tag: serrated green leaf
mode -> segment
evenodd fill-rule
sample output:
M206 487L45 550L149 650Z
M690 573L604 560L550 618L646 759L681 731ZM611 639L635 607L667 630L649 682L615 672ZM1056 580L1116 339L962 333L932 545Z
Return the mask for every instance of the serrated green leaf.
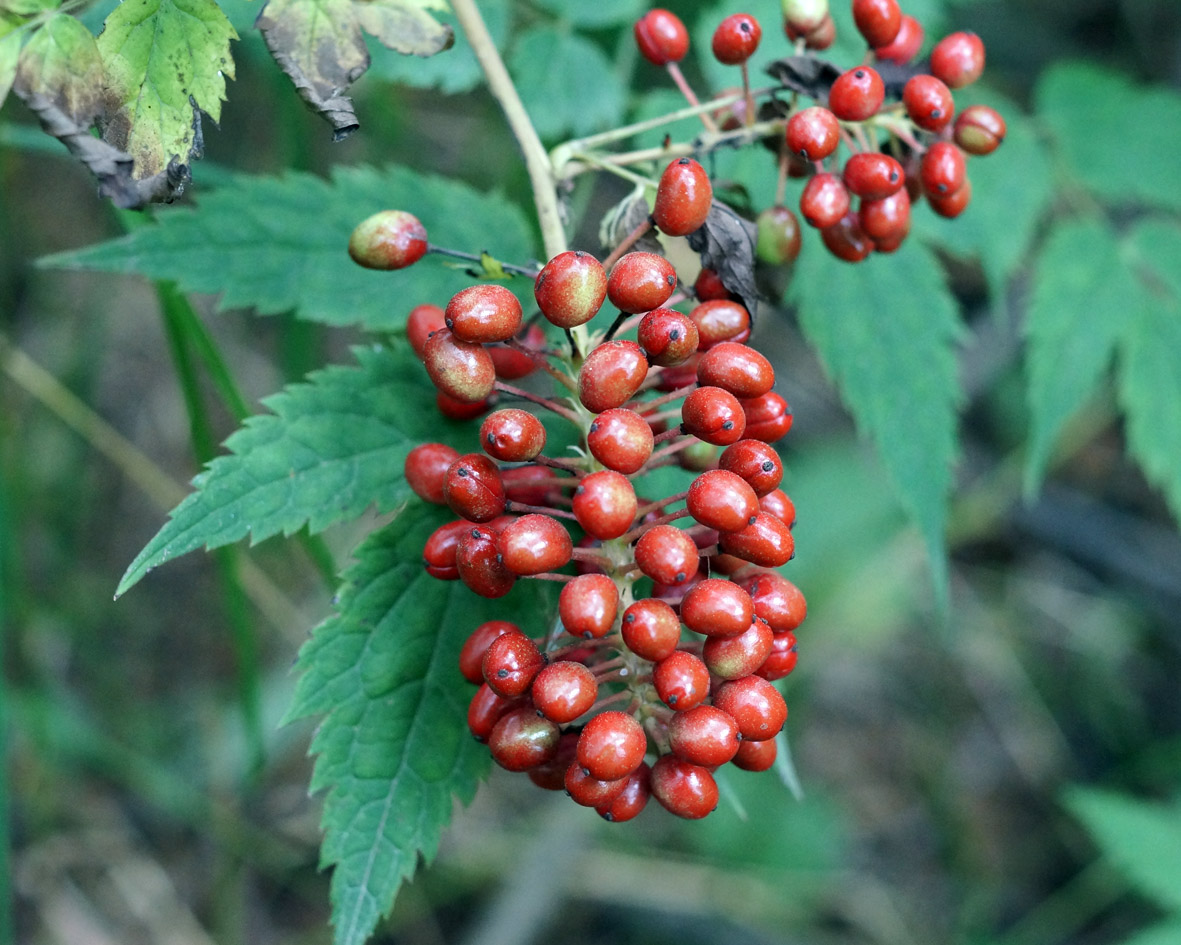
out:
M629 24L641 15L645 8L644 0L598 0L592 3L579 2L571 3L566 0L539 0L539 6L565 21L583 29L598 29L620 23Z
M816 245L798 259L791 292L799 308L800 324L852 412L860 431L873 441L910 517L918 526L928 549L937 593L942 601L947 591L944 529L954 461L957 453L956 411L961 395L957 377L955 347L961 333L956 306L946 286L937 260L923 246L910 242L893 256L873 256L854 266L836 259Z
M1127 419L1126 430L1129 450L1141 466L1149 480L1162 489L1175 517L1181 522L1181 231L1174 224L1161 221L1146 221L1128 235L1133 269L1144 285L1143 304L1128 310L1120 341L1118 394Z
M1088 63L1072 62L1057 64L1045 73L1035 89L1036 113L1053 134L1054 142L1071 175L1101 197L1116 203L1138 202L1181 209L1181 189L1178 185L1177 154L1181 152L1181 95L1164 87L1136 85L1119 74ZM1151 146L1137 147L1131 143L1145 140L1146 134L1151 136Z
M420 216L434 244L477 250L494 237L498 258L522 263L532 255L532 237L521 211L498 194L480 193L461 183L404 169L336 168L331 183L307 174L289 174L279 178L235 175L214 192L203 195L197 208L168 208L156 214L157 225L142 227L121 239L42 259L43 266L122 272L175 281L185 291L220 293L220 307L254 307L263 315L293 310L298 318L334 325L358 324L374 331L401 327L409 310L424 301L441 303L472 281L462 272L430 256L407 269L392 273L362 269L351 262L345 250L355 224L379 210L400 206Z
M77 19L65 14L58 13L51 16L32 36L21 52L14 83L22 95L45 95L72 120L82 125L89 125L102 108L103 98L104 67L95 38ZM7 90L0 75L0 89Z
M402 54L429 57L450 47L454 41L454 30L448 25L442 24L427 11L432 10L447 9L446 3L433 0L362 0L353 4L354 13L363 29L387 47Z
M1102 851L1132 882L1138 890L1167 909L1181 910L1181 804L1164 805L1102 790L1073 788L1064 797L1066 805L1084 824Z
M624 87L612 64L598 46L578 34L558 32L548 27L535 27L524 32L517 38L508 63L522 96L524 104L541 138L554 139L566 133L580 135L598 131L618 123L622 117L626 101Z
M467 634L484 619L512 619L533 635L541 634L553 605L553 589L544 581L522 581L504 599L487 602L457 582L441 582L422 572L421 549L431 531L451 516L416 503L362 545L339 598L336 614L319 627L301 651L297 669L302 672L289 718L324 715L311 749L317 756L311 789L327 789L322 820L325 837L320 862L334 866L331 894L336 945L362 945L389 910L401 882L412 874L420 855L429 860L437 849L440 831L450 820L454 799L469 802L489 765L488 750L469 737L465 709L474 690L457 671L457 655Z
M214 0L124 0L108 17L97 43L105 64L109 96L115 104L105 121L104 139L133 157L135 179L147 178L164 169L174 157L184 164L200 156L200 111L218 122L225 93L225 76L234 77L234 65L228 44L239 37Z
M1138 286L1122 260L1115 235L1102 221L1086 219L1065 221L1054 229L1037 261L1026 329L1028 344L1028 394L1032 423L1026 473L1026 492L1033 492L1040 485L1054 444L1064 424L1092 394L1109 365L1129 311L1138 295Z
M440 418L422 367L409 349L355 349L359 367L333 366L311 374L309 382L293 385L263 402L273 413L252 417L225 442L230 455L219 457L194 479L195 490L172 513L169 521L131 563L116 592L124 593L154 567L199 547L215 548L250 536L254 543L279 533L289 535L306 525L314 534L334 523L356 517L371 507L387 512L413 496L403 477L404 456L418 443L470 436L470 429Z

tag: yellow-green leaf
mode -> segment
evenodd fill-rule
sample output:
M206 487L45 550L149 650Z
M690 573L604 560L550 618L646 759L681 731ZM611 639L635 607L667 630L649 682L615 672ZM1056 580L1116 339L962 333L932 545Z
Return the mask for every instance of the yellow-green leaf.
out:
M217 122L225 95L225 76L234 77L234 66L228 43L238 35L214 0L124 0L108 17L97 43L106 67L110 102L104 126L104 139L133 156L135 178L150 177L168 166L174 157L184 164L201 155L200 112L206 113Z
M94 36L77 19L65 14L58 13L52 15L32 36L19 56L14 83L23 96L42 95L77 123L88 125L102 108L102 90L104 82L103 64ZM0 89L7 90L0 75ZM5 40L17 38L11 34Z
M427 9L448 9L445 3L440 4L430 0L358 0L352 5L358 21L362 28L387 47L400 53L428 57L450 47L454 41L454 33L451 27L441 23L431 16Z

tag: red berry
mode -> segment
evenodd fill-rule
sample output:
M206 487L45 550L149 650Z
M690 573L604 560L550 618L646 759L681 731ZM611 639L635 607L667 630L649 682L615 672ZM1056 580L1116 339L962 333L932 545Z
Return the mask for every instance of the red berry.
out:
M716 809L719 795L716 782L707 768L685 761L672 754L660 757L653 766L650 777L651 793L665 809L677 816L688 819L701 819Z
M837 117L829 109L822 106L810 106L792 115L787 124L785 134L788 148L795 154L799 155L809 161L821 161L834 153L839 143L839 123Z
M694 294L699 301L703 302L716 299L728 300L733 298L716 271L708 268L701 268L694 285Z
M873 243L863 231L857 214L849 211L836 223L821 230L821 238L827 249L838 258L851 263L863 261L874 249Z
M452 297L445 310L446 324L458 340L474 343L487 343L504 341L516 335L522 324L522 309L519 301L511 291L499 284L484 284L466 288Z
M759 503L760 510L776 517L790 528L794 526L795 520L795 507L790 498L780 489L775 489L760 498Z
M522 633L519 627L511 622L500 620L493 620L481 624L469 635L460 652L458 663L461 674L470 682L479 684L485 682L483 674L483 659L491 643L498 637L507 633Z
M524 351L502 344L488 346L488 352L493 361L496 377L500 379L511 380L522 378L534 372L538 365L537 361ZM545 346L545 334L538 325L530 325L526 330L523 337L517 335L519 343L534 351L541 351Z
M443 525L436 529L424 544L423 554L424 564L428 573L437 578L445 580L460 580L456 562L456 557L459 541L471 528L470 522L461 519Z
M657 66L663 66L671 62L679 62L687 53L689 45L689 35L683 22L674 14L667 10L658 8L649 11L634 24L634 34L638 49L645 59Z
M800 226L795 214L788 207L781 205L775 205L760 212L756 220L757 233L755 253L758 259L770 265L785 265L795 261L799 254L802 243Z
M471 402L462 401L449 396L441 391L436 391L436 406L440 414L451 419L462 421L470 420L489 411L495 402L495 395Z
M946 218L954 218L961 214L970 202L972 192L971 183L965 176L963 183L955 193L945 197L937 197L930 195L928 199L929 204L934 212Z
M445 321L444 310L437 305L429 304L421 304L411 310L407 317L406 330L407 338L416 354L422 360L426 343L431 333L445 327Z
M448 329L440 329L431 335L424 346L423 359L428 373L435 386L443 393L457 400L472 403L483 400L491 393L495 382L495 370L491 357L482 345L457 339Z
M514 698L524 695L529 689L535 677L546 664L545 658L533 640L520 631L514 632L510 631L493 638L485 652L481 665L483 678L492 690L504 698Z
M888 45L875 48L874 53L879 60L894 62L899 65L908 65L918 53L922 45L924 37L924 31L920 22L911 15L902 14L899 30L894 40Z
M557 327L572 328L589 322L599 310L606 296L607 278L601 263L592 255L579 251L567 251L559 254L549 261L536 278L534 288L535 299L544 317Z
M637 472L647 461L652 452L654 440L652 428L641 415L627 408L613 408L598 415L590 425L587 435L587 445L594 458L609 469L628 475Z
M963 185L966 178L966 160L963 154L955 144L947 141L937 141L931 145L923 156L920 167L920 176L925 193L931 198L942 199L955 194Z
M488 522L504 513L506 500L505 491L496 464L482 454L467 454L457 458L448 468L444 481L443 492L447 505L458 515L472 522Z
M470 700L467 716L467 724L472 735L480 742L486 742L498 720L509 711L522 706L522 699L505 699L495 692L484 682Z
M954 140L961 149L973 155L986 155L995 150L1003 141L1006 134L1006 123L1000 114L994 109L985 105L971 105L956 120L954 128Z
M676 272L671 263L661 255L634 250L622 256L612 269L608 278L607 295L612 304L624 312L631 313L647 312L660 307L670 298L677 284Z
M776 760L777 748L775 740L770 739L761 741L742 741L732 761L735 766L747 771L758 772L769 770Z
M746 582L745 586L751 595L756 614L767 622L775 633L795 630L806 617L806 602L804 596L794 584L780 575L773 572L763 572Z
M566 632L573 636L588 638L601 638L609 632L614 624L618 609L619 599L618 590L612 578L602 574L583 574L566 583L559 596L559 616Z
M626 647L642 659L657 662L666 659L675 651L680 638L681 626L675 611L666 602L653 598L644 598L633 603L625 610L621 623L621 634Z
M852 193L864 199L873 200L883 199L903 188L905 181L905 174L901 165L893 158L879 152L867 152L852 155L846 163L843 172L843 180L847 189Z
M537 466L526 466L505 469L500 472L507 500L527 505L542 506L551 505L551 500L558 491L558 477L550 468Z
M770 443L782 438L792 427L793 416L789 407L783 397L771 390L759 397L743 399L741 405L746 421L746 434L748 438L760 440Z
M716 707L709 705L700 705L692 709L674 714L668 725L669 744L673 752L684 761L711 768L727 763L734 757L739 748L738 727L734 719Z
M709 638L703 645L702 658L712 674L722 679L737 679L757 672L772 653L775 636L766 622L755 618L743 632L733 636Z
M533 680L531 688L532 703L545 717L560 725L571 722L588 711L593 705L597 697L597 684L593 673L583 664L567 660L562 660L550 664L541 669Z
M976 34L968 32L956 32L940 40L932 50L930 68L931 74L942 81L951 89L958 89L970 84L981 76L985 63L985 50L983 42Z
M774 738L782 728L787 716L787 709L782 696L768 681L758 676L751 675L721 684L714 695L713 704L734 718L738 725L741 736L744 740L757 741Z
M649 365L642 349L637 343L627 340L613 340L599 345L590 352L583 363L579 373L579 398L585 407L595 413L622 406L635 394L647 375Z
M557 725L540 715L530 705L510 710L497 721L488 738L488 747L495 762L507 770L519 773L534 768L553 758L557 752L561 733Z
M518 576L526 576L555 571L569 562L572 556L573 542L566 528L554 518L543 514L532 513L520 517L503 529L498 538L498 546L505 567Z
M918 127L931 132L939 132L950 123L954 115L955 109L953 97L946 84L931 75L921 74L911 77L906 83L903 90L903 101L909 117Z
M491 528L472 526L460 536L455 553L455 564L459 577L466 586L481 596L489 598L498 598L508 594L517 578L502 562L496 539L496 534Z
M561 791L565 789L565 775L575 758L577 739L577 732L563 732L560 736L557 749L553 757L539 765L528 770L526 774L533 783L544 790Z
M573 512L578 522L588 534L599 540L608 540L620 537L632 527L638 505L634 489L626 476L612 470L602 470L583 477L573 495Z
M809 179L802 192L800 202L801 214L809 224L822 230L837 224L849 210L850 198L848 190L840 177L830 173L819 173Z
M699 557L696 545L690 537L674 526L665 524L652 527L641 536L635 546L634 552L636 564L644 574L658 583L668 585L682 585L697 573Z
M757 19L749 14L737 13L726 17L717 28L712 39L712 52L719 62L729 65L738 65L747 61L756 50L761 38L761 28Z
M704 352L716 344L725 341L742 342L749 338L751 325L749 312L738 301L717 299L701 303L690 312L690 317L697 327L699 335L698 351Z
M494 412L484 419L480 429L480 442L486 452L496 459L507 462L525 462L533 459L543 450L546 440L546 431L540 420L529 412L515 408L506 408Z
M664 659L657 662L653 669L653 683L660 699L671 708L677 711L686 711L702 703L709 694L709 672L703 661L691 653L681 650L677 650Z
M862 200L858 212L860 226L865 235L876 241L903 237L909 232L910 222L910 199L907 189L903 187L893 194L883 199L869 200Z
M712 186L704 169L697 161L688 157L681 157L668 165L661 177L657 190L652 214L655 226L668 236L685 236L699 229L708 215L712 201Z
M868 66L858 66L845 72L834 81L829 94L829 107L838 119L849 121L860 121L875 115L881 106L884 99L885 90L883 81L877 71Z
M794 670L798 660L796 639L792 630L781 633L773 634L772 649L763 662L754 672L759 676L770 681L786 677Z
M750 485L736 473L720 468L703 472L691 483L687 495L687 507L690 514L698 523L721 532L738 531L746 527L759 510L758 498Z
M681 365L698 350L699 338L697 326L688 316L671 309L659 308L645 314L637 328L637 340L645 352L650 363L662 367Z
M748 593L732 581L718 578L709 578L699 582L688 591L681 603L681 619L690 630L711 637L725 637L743 633L750 625L754 617L753 603Z
M398 210L388 210L374 214L357 225L349 238L348 253L359 266L379 270L393 270L405 268L418 261L426 252L428 247L426 230L420 221L410 213Z
M794 555L794 539L788 526L772 515L761 512L755 516L755 521L741 531L722 534L719 540L720 550L762 567L779 567L787 563Z
M625 822L637 816L645 807L651 792L649 787L650 769L645 762L627 778L623 790L608 804L597 806L596 811L608 822Z
M712 445L726 446L742 438L746 427L746 421L742 406L734 395L719 387L708 386L697 388L688 395L682 405L682 430Z
M611 781L627 777L642 764L647 748L647 738L641 725L634 717L624 712L609 710L598 714L591 718L584 727L578 741L577 762L594 778L604 781Z
M700 384L722 388L740 398L752 398L761 396L771 390L774 383L774 370L767 358L754 349L736 342L720 342L702 355L697 368L697 377Z
M773 448L761 440L743 439L725 449L719 458L719 467L736 474L746 481L752 488L757 496L763 496L777 488L782 480L783 472L782 460Z
M459 457L458 451L447 445L440 443L427 443L414 448L408 454L404 463L404 476L415 494L427 501L436 504L446 504L443 488L448 467Z
M628 778L622 778L611 781L602 781L591 776L575 759L567 768L564 782L564 786L567 793L574 802L585 807L597 807L609 804L624 791L628 783Z
M897 38L902 22L902 14L896 0L853 0L852 9L855 25L871 48L876 49L887 46Z

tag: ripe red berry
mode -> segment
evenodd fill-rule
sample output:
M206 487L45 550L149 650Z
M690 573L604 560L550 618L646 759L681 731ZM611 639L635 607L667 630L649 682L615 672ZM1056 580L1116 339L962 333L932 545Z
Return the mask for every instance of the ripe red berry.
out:
M472 522L487 522L504 513L506 499L504 487L496 464L482 454L466 454L455 459L448 468L444 481L443 492L446 503L458 515Z
M567 768L564 781L564 788L571 799L577 804L587 807L597 807L609 804L623 792L628 782L627 777L611 781L602 781L591 776L575 759Z
M909 231L911 214L910 209L911 204L908 192L904 186L893 194L882 199L870 200L863 199L858 210L858 218L862 231L874 241L892 239L905 236Z
M522 309L519 301L511 291L499 284L483 284L469 287L452 296L445 310L446 325L458 340L475 343L487 343L504 341L516 335L522 324Z
M608 540L620 537L630 529L635 518L638 504L633 486L625 476L613 470L602 470L583 477L573 495L573 512L578 522L588 534L599 540Z
M836 223L821 230L822 241L826 247L834 256L847 262L859 262L865 259L874 249L873 243L863 231L857 214L849 211Z
M702 703L709 694L709 672L703 661L693 654L683 650L678 650L656 663L653 669L653 682L660 700L676 711L686 711Z
M749 627L754 617L753 604L749 594L734 582L719 578L708 578L694 585L685 595L681 604L681 620L692 631L711 637L722 637L740 634Z
M612 269L608 278L607 295L612 304L624 312L631 313L647 312L660 307L670 298L677 284L676 272L671 263L661 255L634 250L622 256Z
M533 680L530 691L533 704L545 717L560 725L571 722L588 711L593 705L597 697L597 684L593 673L583 664L567 660L561 660L550 664L541 669Z
M665 809L677 816L688 819L701 819L716 809L719 795L716 782L707 768L682 760L672 753L659 758L653 766L650 777L651 793Z
M839 142L839 123L837 117L829 109L822 106L810 106L792 115L787 124L785 134L788 148L795 154L799 155L809 161L820 161L826 158L836 150Z
M784 565L794 556L794 539L788 526L772 515L761 512L755 516L755 521L741 531L721 534L718 545L722 551L762 567L772 568Z
M703 302L716 299L728 300L733 298L731 294L722 281L720 276L715 270L702 267L694 283L694 294L699 301Z
M489 751L496 763L507 770L515 772L527 771L552 759L557 752L561 733L557 725L540 715L529 705L508 711L497 721L488 738Z
M761 28L757 19L749 14L737 13L726 17L719 25L714 34L711 47L714 55L721 63L729 65L738 65L747 61L756 50L761 38Z
M712 637L704 642L702 653L702 658L712 674L719 678L729 680L741 678L759 670L773 651L774 634L765 621L755 618L744 631L736 635L724 637Z
M494 365L496 377L505 380L513 380L527 376L537 370L538 362L526 352L503 344L495 344L487 348ZM539 353L545 346L545 335L539 325L529 325L522 338L520 334L516 337L520 344Z
M802 236L797 216L787 207L780 204L761 210L756 220L757 233L755 253L758 259L770 265L785 265L795 261L799 254L802 243Z
M674 714L668 725L669 744L673 752L683 760L705 767L713 768L729 762L739 749L738 726L734 719L721 710L711 705L700 705L692 709Z
M738 475L721 468L705 471L695 478L688 490L686 499L688 511L698 523L721 532L738 531L746 527L759 510L758 498L750 485Z
M649 11L634 24L634 34L638 49L643 57L656 66L663 66L671 62L679 62L687 53L689 45L689 35L684 23L674 14L667 10L658 8Z
M498 547L505 566L513 573L519 576L535 575L554 571L568 563L572 556L573 542L566 528L554 518L543 514L532 513L520 517L504 528L498 538Z
M840 75L834 82L829 93L829 107L838 119L849 121L859 121L869 118L877 113L883 102L885 93L884 83L877 71L868 66L858 66Z
M479 684L484 682L483 669L483 659L491 643L498 637L507 633L522 633L519 627L511 622L500 620L492 620L479 625L469 636L461 649L458 662L461 674L470 682Z
M777 745L773 738L761 741L742 741L737 752L732 760L733 764L743 770L754 772L762 772L770 769L776 760L777 750Z
M767 680L753 675L723 683L714 694L713 704L733 717L737 723L743 740L758 741L774 738L782 728L787 716L787 709L782 696Z
M591 254L579 251L569 251L558 254L546 264L536 278L534 288L535 299L544 317L557 327L572 328L589 322L599 310L606 296L607 276L600 262Z
M393 270L405 268L418 261L426 252L428 248L426 229L418 219L408 212L397 210L386 210L373 215L358 224L351 234L348 246L349 255L360 266L379 270Z
M487 684L483 682L470 701L467 714L467 723L470 731L474 738L482 743L487 741L497 721L509 711L522 706L523 700L515 698L507 699L500 696L491 689Z
M455 552L455 564L459 577L466 586L481 596L489 598L499 598L508 593L516 581L516 576L503 564L497 544L495 531L486 527L472 526L461 534Z
M443 393L456 400L468 403L480 402L491 393L495 382L495 370L491 357L482 345L463 341L457 338L448 329L440 329L430 335L424 347L423 358L427 371L434 385Z
M633 341L616 339L599 345L588 354L580 369L578 380L580 401L588 410L597 413L622 406L635 394L647 375L649 365L642 348Z
M782 460L777 452L768 444L760 440L752 439L743 439L725 449L719 458L719 468L735 473L747 482L752 488L757 496L763 496L777 488L782 480L783 472Z
M790 498L780 489L775 489L760 498L759 503L760 510L773 515L791 528L795 521L795 507Z
M495 395L491 395L482 399L470 402L459 400L449 396L441 391L437 391L435 400L437 409L441 415L454 420L464 421L473 419L489 411L495 402Z
M751 325L749 311L735 300L716 299L701 303L690 312L690 318L696 324L699 335L698 351L704 352L716 344L725 341L742 342L749 338Z
M802 192L800 202L801 214L809 224L822 230L837 224L849 210L850 198L848 190L840 177L830 173L819 173L809 179Z
M411 310L407 317L406 330L407 338L416 354L422 360L426 343L431 333L445 327L445 319L444 310L437 305L429 304L421 304Z
M995 150L1003 141L1006 134L1006 123L1000 114L994 109L985 105L971 105L956 120L954 128L954 140L961 149L972 155L986 155Z
M742 438L746 427L746 419L741 405L735 396L719 387L709 386L698 388L687 395L682 405L682 430L712 445L726 446Z
M794 669L798 661L796 638L792 631L773 634L772 646L771 650L761 665L754 671L756 675L771 681L783 678L790 674Z
M625 788L608 804L597 806L596 811L608 822L625 822L637 816L645 807L651 792L649 787L650 769L645 762L626 779Z
M702 385L718 387L731 393L740 398L752 398L761 396L771 390L774 383L774 370L767 358L749 346L734 342L720 342L702 355L697 368L697 378Z
M976 34L968 32L956 32L940 40L932 50L930 67L932 75L944 82L950 89L958 89L970 84L981 76L985 63L985 48L983 42Z
M577 739L577 732L566 731L561 734L555 754L548 760L528 770L526 774L533 783L544 790L561 791L565 789L565 776L575 758Z
M417 496L435 504L446 504L443 491L447 470L451 463L459 457L458 451L447 445L440 443L426 443L412 449L404 461L404 475L408 484Z
M666 602L653 598L644 598L631 604L624 612L621 624L621 634L626 647L642 659L657 662L666 659L675 651L680 638L681 626L675 611Z
M687 316L672 309L658 308L644 315L637 329L637 339L651 364L663 367L677 366L683 363L697 351L699 340L697 325Z
M460 519L443 525L436 529L424 544L423 557L426 571L434 577L444 580L459 580L456 558L459 541L471 528L471 522Z
M697 161L688 157L682 157L670 163L662 174L656 193L652 219L659 230L670 236L685 236L699 229L708 215L712 201L712 186L704 169Z
M901 27L902 14L896 0L853 0L852 9L855 25L870 47L876 49L887 46L895 40Z
M912 76L906 83L903 90L903 101L909 117L918 127L931 132L939 132L950 123L954 115L955 109L953 97L947 85L933 76L924 74Z
M746 420L746 434L748 438L761 440L769 443L777 441L791 429L793 416L789 407L783 397L772 390L760 396L741 400L741 406Z
M922 159L920 167L920 177L925 193L930 197L938 199L949 197L958 191L966 179L966 160L964 155L954 143L946 141L937 141L930 146Z
M552 469L539 466L525 466L504 469L500 472L507 500L527 505L542 506L551 505L551 500L558 491L558 478Z
M902 14L899 30L895 38L890 44L875 49L874 53L879 60L892 62L901 65L908 65L918 53L922 45L924 37L924 30L920 22L911 15Z
M665 524L652 527L641 536L635 546L634 552L636 564L644 574L658 583L668 585L681 585L697 574L699 557L697 547L692 538L674 526Z
M506 408L494 412L484 419L480 429L480 442L485 451L496 459L507 462L525 462L533 459L543 450L546 440L546 431L540 420L529 412L515 408Z
M619 599L618 590L613 580L605 574L583 574L566 583L559 596L559 616L566 632L573 636L588 638L601 638L609 632L614 624L618 609Z
M934 212L946 218L955 218L966 208L970 201L972 192L971 181L965 177L961 186L951 195L944 197L937 197L929 194L928 202Z
M609 710L598 714L591 718L584 727L578 741L577 762L594 778L604 781L612 781L626 777L638 768L643 761L647 748L647 738L641 725L634 717L624 712Z
M493 638L485 652L482 662L482 673L484 680L494 692L505 698L514 698L524 695L529 689L535 677L546 664L545 659L534 641L520 631L515 632L509 631Z
M843 181L850 192L864 199L873 200L883 199L903 188L905 181L905 175L902 167L898 161L888 155L878 152L866 152L852 155L847 161L843 170Z
M635 473L646 463L652 452L654 441L652 428L641 415L627 408L614 408L599 414L592 422L587 432L587 445L594 458L609 469L628 475Z

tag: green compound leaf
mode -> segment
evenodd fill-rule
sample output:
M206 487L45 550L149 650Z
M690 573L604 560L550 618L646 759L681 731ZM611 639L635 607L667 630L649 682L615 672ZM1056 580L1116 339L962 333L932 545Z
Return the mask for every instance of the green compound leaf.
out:
M1175 802L1168 806L1102 790L1073 788L1064 797L1066 805L1084 824L1102 851L1131 881L1139 891L1168 910L1181 910L1181 804Z
M1177 520L1181 521L1181 342L1181 232L1176 225L1158 220L1141 223L1128 237L1131 266L1144 285L1143 304L1133 306L1125 303L1125 326L1120 340L1118 396L1127 418L1126 433L1130 452L1142 467L1148 479L1161 488Z
M37 95L44 96L73 121L88 125L103 108L104 67L95 38L78 20L66 14L55 13L31 37L20 55L14 83L22 97Z
M524 105L541 137L552 139L567 133L581 135L601 130L621 121L626 102L624 87L612 64L598 46L577 34L561 33L547 27L537 27L526 31L516 40L509 61L511 71L521 93Z
M440 417L433 404L433 393L415 356L406 346L398 350L356 348L359 367L333 366L311 374L309 382L293 385L264 401L273 414L253 416L225 442L231 455L216 458L193 482L195 489L172 513L171 518L130 565L116 592L122 594L156 566L203 546L212 549L250 536L254 543L279 533L289 535L306 525L313 533L375 507L379 512L392 510L413 496L403 477L403 463L409 450L423 441L460 440L471 431Z
M1036 113L1049 129L1069 172L1097 195L1116 203L1139 202L1181 209L1181 189L1177 185L1176 155L1181 153L1181 95L1162 86L1138 86L1123 76L1085 62L1062 63L1048 70L1035 89ZM1152 116L1152 139L1150 147L1135 147L1130 144L1142 139L1145 115Z
M1120 258L1120 249L1114 233L1100 220L1072 220L1059 224L1051 234L1039 258L1033 284L1026 329L1028 348L1029 399L1032 425L1026 472L1026 492L1034 493L1042 481L1053 446L1064 424L1093 393L1109 366L1130 311L1136 309L1140 294L1135 278Z
M214 0L124 0L108 17L97 42L105 64L110 108L104 120L104 139L134 158L134 178L143 179L163 171L173 158L186 165L201 153L200 112L218 122L225 93L225 77L235 77L229 45L238 35Z
M420 855L429 860L437 849L441 829L449 822L455 798L468 803L489 766L489 752L471 738L466 726L466 708L474 689L458 674L457 656L468 633L486 619L511 619L534 637L548 629L543 622L553 610L554 590L550 582L522 581L504 598L493 602L478 597L458 582L441 582L422 572L421 549L432 530L451 518L445 511L413 503L387 528L371 536L358 551L356 565L347 572L335 615L322 624L302 650L296 669L302 672L289 718L324 715L311 747L317 756L311 789L327 790L322 821L325 837L320 862L334 866L331 888L335 945L362 945L391 906L400 884L413 873Z
M525 263L533 253L533 240L522 212L498 194L481 193L463 184L403 169L337 168L331 182L309 175L292 173L278 178L233 174L224 186L202 196L197 208L166 208L157 213L155 226L145 226L120 239L40 260L43 266L131 273L177 282L183 290L221 294L220 307L254 307L263 315L294 310L298 318L334 325L359 324L372 331L401 327L410 308L425 301L441 304L472 281L464 272L431 255L409 268L394 273L365 270L352 263L347 254L348 237L359 221L384 208L403 208L420 216L433 243L478 252L493 235L498 258ZM527 295L531 288L523 281L508 286Z
M891 257L872 256L856 266L841 262L817 246L799 257L791 292L799 308L800 325L837 385L860 430L872 439L909 515L916 522L928 548L937 596L943 601L948 591L943 532L957 446L957 405L961 397L957 376L955 346L961 335L957 309L932 253L912 241Z

